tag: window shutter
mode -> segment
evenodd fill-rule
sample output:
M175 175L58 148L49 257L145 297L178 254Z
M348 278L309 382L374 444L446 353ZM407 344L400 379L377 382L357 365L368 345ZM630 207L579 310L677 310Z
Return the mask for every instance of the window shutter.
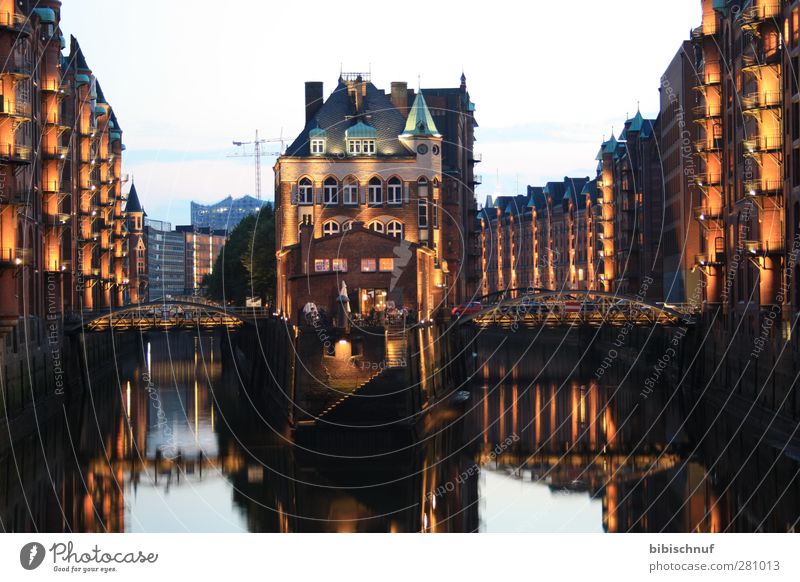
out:
M359 186L360 200L361 205L366 204L366 198L367 190L368 186Z
M318 204L322 204L322 196L323 194L322 187L315 187L314 190L316 193L316 203Z
M410 187L409 183L405 182L404 183L404 202L407 203L410 201Z
M297 184L292 183L294 184L291 184L290 196L290 200L291 204L297 204L298 200L297 199L298 194L297 189Z

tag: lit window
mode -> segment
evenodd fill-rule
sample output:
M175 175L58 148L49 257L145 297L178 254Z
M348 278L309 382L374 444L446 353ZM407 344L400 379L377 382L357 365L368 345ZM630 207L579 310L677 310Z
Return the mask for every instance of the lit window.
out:
M315 268L315 272L326 272L330 271L330 261L327 259L315 259L314 264Z
M361 259L361 272L376 272L377 268L376 259L372 258L367 258L365 259Z
M376 220L369 224L369 229L375 232L382 233L384 232L384 226L382 222Z
M299 183L298 192L298 203L302 205L308 205L313 204L313 186L311 180L307 178L302 178Z
M340 227L339 223L334 220L330 220L323 224L323 236L329 236L340 232Z
M358 205L358 182L353 179L348 179L345 183L343 190L344 202L345 205Z
M393 262L393 258L379 258L379 268L381 272L388 272L393 271L394 266Z
M402 204L402 186L401 182L398 178L394 177L389 180L387 190L387 202L390 204Z
M331 205L338 204L338 186L337 182L335 178L330 177L325 180L323 187L323 200L324 204Z
M321 139L312 139L311 142L311 154L323 154L325 151L325 140Z
M402 239L403 237L403 226L401 222L397 221L390 221L386 227L386 234L395 238Z
M348 268L347 267L347 258L334 258L332 261L332 267L334 272L347 272Z
M382 199L382 185L380 179L374 177L369 181L368 190L368 203L371 205L381 205L383 200Z
M418 200L418 224L420 228L427 228L428 224L428 209L427 200L423 199Z

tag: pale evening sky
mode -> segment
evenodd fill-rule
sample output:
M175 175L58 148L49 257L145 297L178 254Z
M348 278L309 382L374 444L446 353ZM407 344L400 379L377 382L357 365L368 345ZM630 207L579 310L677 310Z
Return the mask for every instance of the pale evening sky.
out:
M682 42L700 21L700 0L629 0L507 3L406 1L400 4L307 1L277 3L254 0L229 0L224 3L151 0L63 0L62 29L77 37L122 126L126 146L125 171L135 176L138 191L149 217L188 223L188 200L210 201L254 192L253 161L232 159L232 140L250 140L257 128L263 138L284 135L290 142L304 124L304 80L324 81L326 96L334 88L339 71L371 70L373 83L388 91L391 81L404 80L415 87L419 76L424 87L457 86L463 67L479 125L475 149L484 156L478 170L485 178L477 193L479 202L495 190L498 173L502 193L524 192L525 186L563 177L594 175L595 158L601 139L635 113L638 100L646 117L658 113L658 81ZM273 156L263 160L264 198L273 199Z

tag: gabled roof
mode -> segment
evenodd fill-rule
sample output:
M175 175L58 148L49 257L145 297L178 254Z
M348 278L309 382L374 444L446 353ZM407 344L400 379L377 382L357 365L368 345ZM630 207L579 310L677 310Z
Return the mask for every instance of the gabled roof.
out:
M128 194L125 210L126 213L135 212L140 212L146 215L140 201L134 184L132 184L130 190Z
M535 208L539 211L546 209L547 205L543 187L533 186L528 186L527 190L528 192L528 200L527 204L529 208Z
M403 131L406 123L404 116L396 109L383 91L378 89L370 82L365 83L365 95L361 113L357 112L348 92L347 83L341 79L336 88L321 105L315 115L308 122L303 130L286 150L285 156L310 157L309 131L318 128L326 131L326 154L346 154L345 131L360 120L376 130L376 157L406 157L412 155L406 147L397 139Z
M581 192L582 197L584 198L584 203L588 196L588 198L591 202L593 204L597 203L599 192L597 185L597 178L586 182Z
M403 133L404 136L440 136L422 93L421 89L415 99L408 116Z

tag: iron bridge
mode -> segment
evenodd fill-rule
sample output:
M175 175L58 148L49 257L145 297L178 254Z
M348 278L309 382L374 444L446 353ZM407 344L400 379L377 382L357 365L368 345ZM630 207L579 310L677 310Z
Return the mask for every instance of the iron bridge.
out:
M259 320L268 318L270 315L267 309L262 307L232 307L209 303L171 300L167 301L156 301L123 307L73 313L66 319L64 327L66 333L117 331L150 331L191 330L234 329L246 324L254 324Z
M512 289L486 296L479 299L484 308L478 312L461 316L459 323L472 323L480 327L497 327L505 329L532 328L544 326L599 326L604 325L627 326L679 326L693 325L699 311L691 305L672 305L650 302L644 298L597 291L556 291L536 289Z

